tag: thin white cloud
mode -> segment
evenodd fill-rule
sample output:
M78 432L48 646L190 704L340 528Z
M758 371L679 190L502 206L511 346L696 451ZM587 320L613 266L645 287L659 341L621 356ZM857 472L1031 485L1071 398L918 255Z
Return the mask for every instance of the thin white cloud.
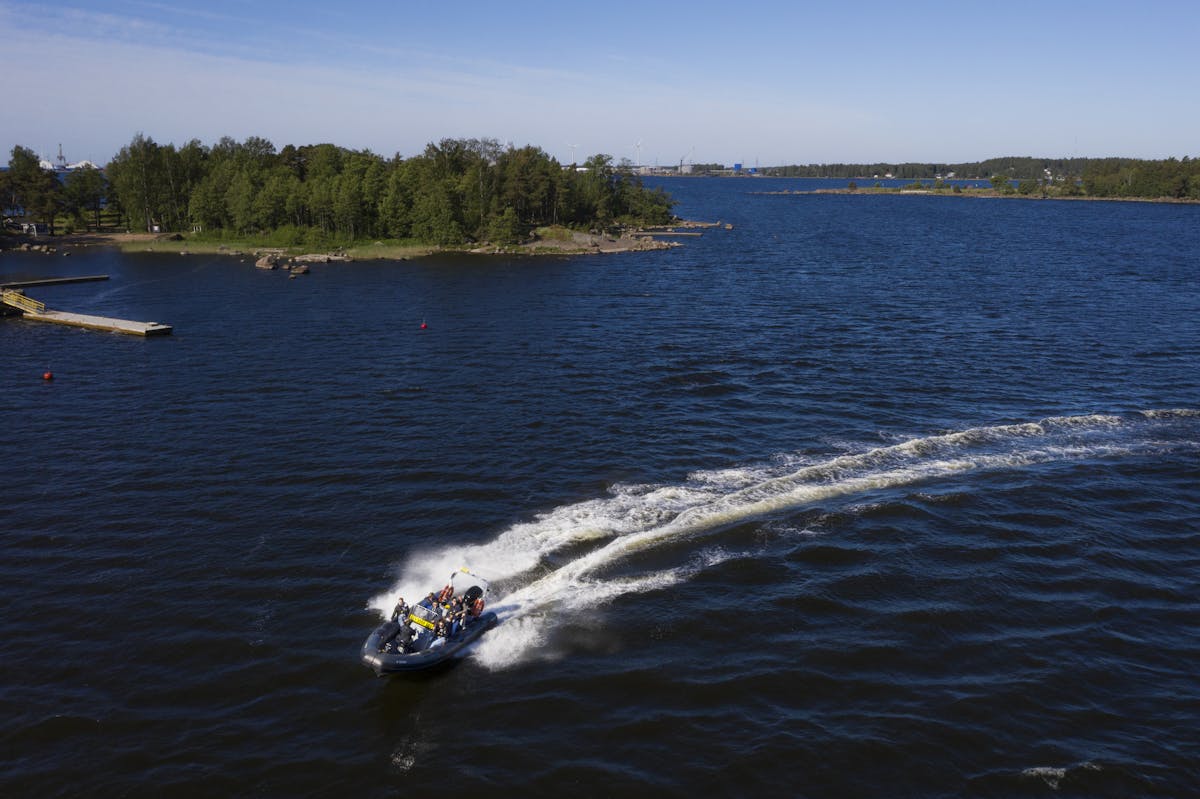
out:
M146 1L135 2L131 5L167 15L174 15L217 22L241 25L248 25L255 24L255 20L251 17L215 12L206 8L198 8L191 6L182 6Z
M1037 83L1006 55L973 55L967 60L939 51L914 59L893 53L847 52L844 59L820 49L616 49L611 40L548 51L511 42L497 49L412 34L412 42L366 25L341 30L321 27L299 15L263 21L250 6L227 13L178 7L154 0L102 12L0 1L6 96L0 146L25 145L50 153L61 140L71 156L105 161L138 130L164 142L262 134L279 144L324 141L386 153L420 151L428 141L457 136L484 136L541 146L563 160L601 152L636 158L635 142L642 141L641 160L674 163L690 152L693 161L784 163L821 161L972 160L1005 154L1185 156L1199 114L1196 102L1168 72L1160 89L1122 90L1124 114L1114 120L1109 101L1090 89L1098 80L1110 88L1123 85L1097 70L1057 71ZM1173 119L1167 127L1135 124L1137 119ZM1140 85L1132 72L1124 82Z
M16 106L38 108L36 119L3 132L16 138L8 147L32 135L30 145L42 150L58 141L75 141L75 149L92 149L84 136L107 140L109 151L98 156L103 161L139 130L163 142L199 137L208 142L222 135L266 135L279 143L325 141L382 151L419 151L426 142L450 135L497 135L516 127L518 109L505 106L541 102L536 93L524 92L531 78L517 69L490 75L472 71L394 70L355 70L316 63L293 65L256 61L248 58L181 51L163 46L76 38L65 34L40 35L18 32L8 37L6 48L14 66L12 84L21 97ZM543 72L536 81L562 80Z

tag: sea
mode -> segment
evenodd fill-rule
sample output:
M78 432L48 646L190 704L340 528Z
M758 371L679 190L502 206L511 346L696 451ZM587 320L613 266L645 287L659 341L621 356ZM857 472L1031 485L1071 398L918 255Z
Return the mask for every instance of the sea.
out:
M410 260L315 264L308 276L256 269L251 257L182 254L179 242L142 255L99 248L0 254L0 280L108 274L108 281L27 289L53 309L172 324L174 335L148 339L0 318L0 795L11 797L359 796L686 797L1189 797L1200 793L1200 206L915 195L804 194L835 182L755 178L654 179L677 199L681 217L717 223L670 250L570 258L445 254ZM360 662L360 646L401 595L414 601L464 566L489 579L498 624L462 659L426 674L379 678Z

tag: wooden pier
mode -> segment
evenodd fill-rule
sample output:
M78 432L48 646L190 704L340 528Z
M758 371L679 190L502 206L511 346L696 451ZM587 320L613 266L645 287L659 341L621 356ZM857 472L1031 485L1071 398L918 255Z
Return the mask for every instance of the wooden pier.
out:
M172 326L155 322L143 322L59 311L48 310L45 304L26 295L18 289L9 287L15 284L7 284L0 292L0 304L9 309L16 309L26 319L37 321L133 335L146 336L171 334ZM53 282L80 282L80 279L57 279ZM41 281L38 285L51 285L52 281ZM105 276L88 278L92 280L108 278Z

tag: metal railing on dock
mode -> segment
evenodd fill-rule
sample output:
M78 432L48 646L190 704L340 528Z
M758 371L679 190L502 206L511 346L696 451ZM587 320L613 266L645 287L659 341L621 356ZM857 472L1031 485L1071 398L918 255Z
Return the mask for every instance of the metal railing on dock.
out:
M20 291L5 289L0 296L0 300L5 304L19 309L26 312L35 313L43 313L46 309L45 304L25 295Z
M17 290L5 289L0 292L0 301L4 305L20 310L25 319L85 328L143 336L171 334L172 326L155 322L142 322L59 311L47 310L45 304L28 296Z

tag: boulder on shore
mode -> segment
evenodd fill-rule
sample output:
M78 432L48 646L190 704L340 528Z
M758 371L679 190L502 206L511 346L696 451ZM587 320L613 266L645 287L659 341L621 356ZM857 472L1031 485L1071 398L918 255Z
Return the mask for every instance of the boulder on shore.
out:
M297 263L311 262L316 263L346 262L352 260L349 256L338 254L311 253L294 256L292 260Z

